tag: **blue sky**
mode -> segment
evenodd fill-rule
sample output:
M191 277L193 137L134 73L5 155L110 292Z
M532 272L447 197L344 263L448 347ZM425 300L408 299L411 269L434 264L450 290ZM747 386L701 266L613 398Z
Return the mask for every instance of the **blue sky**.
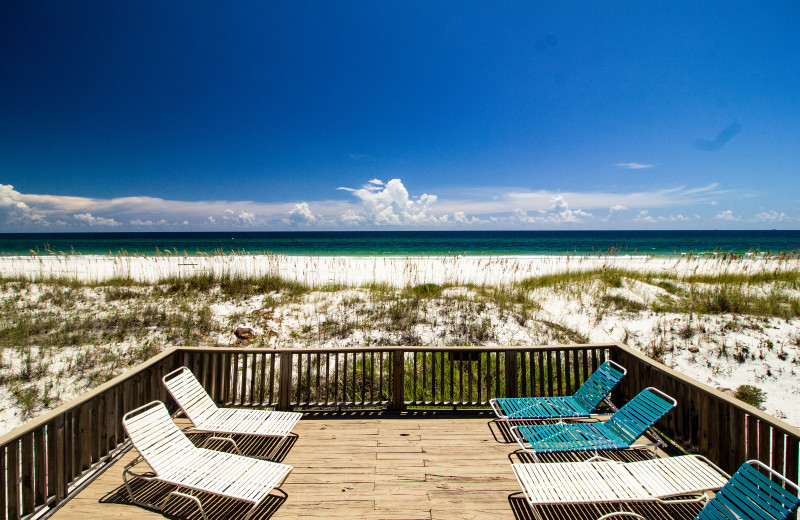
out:
M4 2L0 14L0 232L23 231L377 229L800 229L800 8L796 2L541 2L234 2L85 2Z

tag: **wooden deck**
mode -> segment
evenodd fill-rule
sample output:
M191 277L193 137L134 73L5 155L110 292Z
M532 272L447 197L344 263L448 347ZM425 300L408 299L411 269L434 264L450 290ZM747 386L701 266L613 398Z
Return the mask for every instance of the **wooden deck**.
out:
M518 445L508 442L504 426L487 413L453 416L446 413L409 412L400 417L380 413L352 412L340 414L307 414L294 430L297 435L280 446L278 459L296 468L282 487L286 497L278 493L259 508L254 519L334 518L393 519L499 519L594 518L614 509L609 507L531 509L524 500L510 467L510 462L526 461L513 453ZM171 518L189 520L202 519L196 506L187 500L172 497L164 513L146 509L130 503L121 478L123 466L135 457L135 451L131 451L53 515L57 520L125 519ZM245 504L206 495L201 497L210 520L237 518L249 507ZM638 507L634 510L651 518L692 518L699 508L694 505L680 508ZM150 500L157 501L170 490L166 486L138 480L135 489ZM242 448L247 454L272 449L268 442L251 442Z

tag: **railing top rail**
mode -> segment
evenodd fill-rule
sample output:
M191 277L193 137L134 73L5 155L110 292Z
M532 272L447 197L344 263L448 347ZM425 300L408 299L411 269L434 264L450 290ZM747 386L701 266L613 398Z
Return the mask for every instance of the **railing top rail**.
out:
M29 421L0 437L0 447L4 446L43 426L60 415L83 404L122 382L132 378L172 355L179 347L171 347L142 363L68 402L61 405Z
M618 343L614 346L629 355L636 358L640 361L651 366L652 368L663 372L687 385L695 388L700 392L707 394L716 399L741 410L749 415L754 417L762 421L768 422L771 426L785 434L800 438L800 429L790 425L773 416L768 414L761 410L714 388L700 382L664 365L654 361L642 353L622 343Z
M592 348L614 348L618 345L614 343L597 344L544 345L530 346L407 346L346 347L326 348L281 348L283 349L240 347L174 347L181 352L248 353L316 353L389 352L397 350L402 350L408 352L462 352L466 350L477 352L537 351L549 351L558 350L562 351L581 350Z

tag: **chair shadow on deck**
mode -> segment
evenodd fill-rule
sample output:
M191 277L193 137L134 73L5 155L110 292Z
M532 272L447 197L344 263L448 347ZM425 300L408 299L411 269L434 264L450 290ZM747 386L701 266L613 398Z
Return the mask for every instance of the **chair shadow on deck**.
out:
M515 420L512 425L508 421L501 419L494 419L487 422L490 431L498 443L515 444L516 442L510 431L511 426L533 425L543 423L539 420Z
M275 462L282 462L298 440L298 434L292 433L285 438L269 437L261 437L249 435L230 435L241 451L241 455L266 459ZM203 432L188 432L187 437L197 446L227 452L236 453L231 443L225 441L213 440L206 444L208 439L214 434Z
M175 486L152 480L134 479L131 483L132 490L137 498L155 505L148 508L132 503L123 483L108 493L98 501L102 504L121 504L152 511L174 520L203 520L202 514L195 503L182 497L174 496L170 497L164 509L158 509L156 505L161 505L169 493L174 490ZM242 501L200 492L193 493L202 501L203 507L210 520L237 518L244 517L253 505ZM265 520L271 518L278 510L287 498L286 493L279 489L273 489L272 493L282 493L283 497L270 494L252 515L251 520Z

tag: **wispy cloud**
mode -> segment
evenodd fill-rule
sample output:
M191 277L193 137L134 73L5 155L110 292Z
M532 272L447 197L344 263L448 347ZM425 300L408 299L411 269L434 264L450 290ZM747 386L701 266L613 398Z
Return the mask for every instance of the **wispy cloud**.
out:
M145 196L104 199L40 194L24 194L7 185L0 185L0 231L16 231L101 229L130 230L142 229L159 230L276 230L303 227L318 229L367 229L384 227L433 228L481 227L486 229L509 228L533 228L537 229L617 227L644 225L656 223L701 225L703 218L697 215L698 209L712 207L712 203L732 196L715 183L697 187L682 186L650 191L624 192L561 192L492 187L447 192L447 197L426 192L411 194L400 179L382 180L374 177L359 187L339 187L351 196L342 200L310 200L269 203L250 201L177 201ZM750 218L734 214L731 209L703 217L710 227L721 221L758 223L789 222L792 218L777 210L764 210Z
M645 169L653 168L656 166L653 164L648 164L632 162L622 162L614 165L615 166L626 169L634 169L632 170Z
M718 151L734 137L742 131L742 126L739 122L735 122L720 131L715 138L711 140L705 139L697 139L695 142L695 146L698 150L707 151Z

